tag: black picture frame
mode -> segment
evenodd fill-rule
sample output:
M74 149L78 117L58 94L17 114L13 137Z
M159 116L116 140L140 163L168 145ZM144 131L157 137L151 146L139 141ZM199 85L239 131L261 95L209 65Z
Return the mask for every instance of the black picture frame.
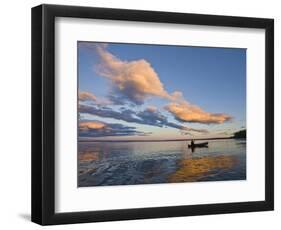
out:
M32 211L32 221L42 225L64 224L107 221L185 216L245 212L274 210L274 204L274 23L273 19L239 17L179 13L100 8L54 5L40 5L32 8ZM265 181L265 200L233 203L227 203L164 207L97 211L62 213L55 213L55 49L54 45L55 29L55 17L64 17L98 19L118 20L161 23L204 25L249 28L260 28L265 29L265 54L266 116Z

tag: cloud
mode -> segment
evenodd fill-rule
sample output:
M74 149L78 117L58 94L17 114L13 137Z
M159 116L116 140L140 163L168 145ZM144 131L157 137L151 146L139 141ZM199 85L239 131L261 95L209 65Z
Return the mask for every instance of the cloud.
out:
M148 108L142 111L136 113L136 116L141 119L142 123L149 125L161 127L166 126L168 123L166 116L162 115L157 109L152 107L148 107Z
M131 122L140 123L140 119L139 119L134 116L135 114L134 110L126 109L120 111L116 111L108 107L98 107L94 106L82 105L80 103L79 108L79 113L84 113L101 117L113 118L118 120L122 120L127 122Z
M97 99L97 98L94 94L87 92L79 92L79 100L82 101L96 101Z
M207 130L203 129L197 129L191 128L171 122L168 121L167 117L160 113L160 111L155 107L150 106L146 109L142 111L136 112L130 109L121 109L120 111L116 111L110 108L106 107L99 107L84 105L79 105L79 112L81 113L85 113L101 117L113 118L119 120L140 124L149 125L159 127L171 127L177 129L181 131L187 131L194 132L207 133Z
M78 98L79 96L79 102L90 102L92 104L101 105L99 106L105 105L109 105L113 104L113 102L105 98L99 98L97 97L92 93L84 91L80 92L79 92Z
M165 106L165 109L171 113L175 118L176 119L181 122L199 123L208 124L219 124L223 123L232 119L232 117L226 114L220 113L212 113L206 112L198 106L189 104L189 103L185 101L181 101L179 102L174 102L169 104Z
M158 110L159 109L155 106L149 105L151 106L147 106L146 110L152 112L157 112Z
M81 130L96 129L101 129L105 127L105 123L104 123L97 121L82 121L84 122L80 122L79 125L79 129Z
M172 100L177 93L170 95L165 89L163 84L160 80L158 75L149 62L143 59L130 61L125 61L121 60L106 50L103 46L97 45L96 48L98 54L100 58L100 62L95 68L98 74L109 79L112 85L112 92L109 98L113 101L118 102L118 104L124 103L124 101L139 105L144 103L144 100L150 97L156 96Z
M80 121L79 124L79 137L95 137L116 136L144 136L149 134L145 133L137 130L136 129L135 127L127 126L120 124L111 123L107 123L99 121Z
M122 60L115 56L107 50L107 46L104 44L99 44L94 46L101 62L94 67L98 74L108 79L111 84L111 91L108 96L111 102L116 105L123 105L128 103L135 105L142 105L146 99L153 97L159 97L168 100L169 102L164 108L168 111L180 122L186 122L208 124L220 124L230 120L232 116L222 113L210 113L205 111L198 106L192 104L185 100L182 91L175 91L172 93L168 93L156 72L148 61L143 59L128 61ZM104 113L110 117L115 117L130 122L136 122L142 124L147 124L162 127L162 126L173 127L179 129L185 129L185 127L177 124L168 122L166 117L162 115L156 110L151 108L147 108L146 111L136 113L132 111L127 110L128 114L123 114L123 112L117 112L112 110L102 111L95 111L96 115L100 116Z
M187 131L194 132L207 133L208 131L204 129L197 129L188 127L168 121L167 117L160 113L160 112L157 108L153 106L149 106L143 111L136 113L136 116L140 118L141 118L142 122L149 125L152 125L160 127L171 127L177 129L178 129L181 131Z

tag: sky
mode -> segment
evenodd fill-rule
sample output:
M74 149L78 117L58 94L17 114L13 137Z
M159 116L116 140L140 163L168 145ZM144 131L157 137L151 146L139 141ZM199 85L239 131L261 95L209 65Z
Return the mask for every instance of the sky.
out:
M78 87L79 139L152 140L229 137L235 132L246 127L246 49L230 48L199 47L164 45L132 44L89 42L78 41L77 45L78 57Z

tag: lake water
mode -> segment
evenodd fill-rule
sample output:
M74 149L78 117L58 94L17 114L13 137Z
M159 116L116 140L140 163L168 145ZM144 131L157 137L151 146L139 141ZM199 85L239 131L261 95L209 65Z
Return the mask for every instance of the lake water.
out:
M78 187L92 186L121 185L167 183L186 182L207 181L246 180L246 139L226 139L224 140L209 140L209 148L195 148L193 152L187 147L187 142L183 141L151 142L79 142L78 147ZM195 142L200 144L200 141Z

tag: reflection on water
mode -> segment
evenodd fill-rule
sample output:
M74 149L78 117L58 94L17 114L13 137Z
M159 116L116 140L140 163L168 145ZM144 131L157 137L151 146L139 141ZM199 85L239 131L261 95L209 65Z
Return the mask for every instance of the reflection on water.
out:
M187 143L182 141L164 142L79 142L78 168L78 186L124 185L184 182L205 181L242 180L246 180L246 140L238 140L230 139L228 140L217 140L209 141L209 148L195 148L193 152L187 147Z
M237 164L237 160L236 157L230 156L220 156L210 157L208 156L206 157L190 159L185 159L181 160L179 169L174 172L169 178L169 182L177 182L194 181L207 180L207 178L217 177L217 179L219 174L221 174L225 179L225 175L223 175L222 171L226 171L226 172L230 170Z

